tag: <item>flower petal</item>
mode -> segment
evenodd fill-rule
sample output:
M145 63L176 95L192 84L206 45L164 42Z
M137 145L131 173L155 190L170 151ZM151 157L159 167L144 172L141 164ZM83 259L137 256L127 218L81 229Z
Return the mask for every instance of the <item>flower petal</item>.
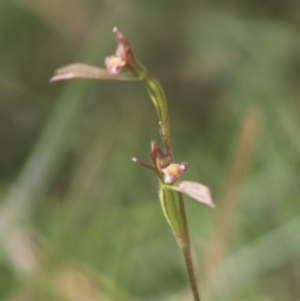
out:
M171 189L181 192L185 194L199 202L207 205L212 208L216 207L215 206L211 196L210 189L206 186L198 182L186 181L182 181L175 184L177 185L170 186Z
M75 63L60 68L56 70L54 76L50 80L50 82L55 82L79 78L93 79L104 80L139 80L130 73L111 74L108 70L94 66L79 63Z

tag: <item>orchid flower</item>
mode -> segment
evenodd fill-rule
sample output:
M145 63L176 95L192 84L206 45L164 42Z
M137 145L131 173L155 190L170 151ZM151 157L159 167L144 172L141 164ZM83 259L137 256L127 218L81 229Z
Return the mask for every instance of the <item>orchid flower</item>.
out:
M155 172L159 180L159 196L162 208L166 218L183 253L192 290L195 301L200 300L193 269L190 251L189 235L182 194L187 195L195 200L212 208L215 207L209 188L202 183L190 181L181 181L180 178L187 169L187 163L179 163L174 162L170 139L170 127L167 109L167 102L163 91L159 83L135 57L129 42L121 32L117 28L113 28L113 32L117 41L117 48L115 54L108 56L105 60L105 68L78 63L73 64L57 69L50 81L55 82L79 78L102 80L138 80L143 82L153 103L157 113L159 121L159 129L164 147L163 151L156 142L151 142L151 155L152 164L148 164L136 158L132 158L134 162Z

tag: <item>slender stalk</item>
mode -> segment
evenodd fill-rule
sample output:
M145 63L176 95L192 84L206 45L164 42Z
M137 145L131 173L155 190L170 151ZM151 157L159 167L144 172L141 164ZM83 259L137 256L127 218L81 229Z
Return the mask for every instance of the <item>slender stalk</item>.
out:
M183 228L183 232L179 233L177 232L173 232L177 242L183 254L184 259L187 272L194 300L195 301L201 301L197 285L191 254L190 247L190 239L185 207L183 198L182 193L178 192L179 211L182 222ZM172 147L171 149L171 144L168 127L169 125L168 118L166 123L159 122L160 130L165 149L170 157L173 158ZM167 127L166 135L163 134L164 127Z
M162 139L164 146L166 152L171 159L172 162L173 160L173 156L171 144L169 134L169 120L167 117L166 120L164 122L160 121L159 124L159 128Z
M151 76L143 66L135 61L134 60L130 66L131 71L138 77L143 79L147 89L150 97L156 109L159 119L159 129L166 153L170 158L173 163L173 155L170 138L169 121L167 109L167 104L165 96L163 90L160 85L155 78ZM185 209L182 193L178 192L179 212L183 228L183 231L178 232L173 230L174 235L179 246L182 251L191 288L193 295L194 301L200 301L200 297L195 276L191 255L190 248L190 242L189 233Z
M179 211L182 222L183 228L183 232L173 232L177 242L183 254L183 255L190 284L193 295L194 301L200 301L200 297L195 276L191 255L190 248L190 242L188 226L185 209L182 193L178 192ZM151 81L154 85L153 86L149 85L149 77L146 76L145 82L148 89L150 96L154 102L159 105L156 105L157 111L159 117L165 113L165 118L163 119L160 118L159 127L160 132L164 146L166 152L173 162L173 155L170 138L169 123L167 112L167 107L165 98L162 90L158 82L151 77Z
M184 232L184 243L179 245L183 253L184 258L190 284L194 299L194 301L201 301L200 296L199 294L196 280L192 261L190 247L190 242L188 226L185 209L183 198L182 194L179 191L178 194L180 212L183 224Z
M178 198L177 197L179 208L179 212L182 225L182 231L175 231L173 226L173 233L178 244L183 254L184 259L187 272L194 300L195 301L200 301L200 297L195 276L191 255L190 246L190 240L187 219L186 214L183 197L181 192L177 192ZM159 122L160 132L165 149L168 155L173 160L173 155L172 151L170 138L169 133L169 121L167 117L165 122Z

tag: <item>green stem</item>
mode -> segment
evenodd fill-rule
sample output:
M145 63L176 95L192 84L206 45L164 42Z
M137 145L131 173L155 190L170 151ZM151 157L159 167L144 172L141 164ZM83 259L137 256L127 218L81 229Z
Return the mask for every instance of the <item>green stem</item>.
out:
M183 198L182 194L179 191L178 194L180 212L183 224L184 234L184 244L179 244L180 247L183 253L184 258L190 284L194 299L194 301L200 301L200 296L199 294L196 280L192 261L190 247L190 242L188 226L185 209Z
M182 194L178 191L178 198L173 198L171 190L165 189L161 186L160 193L160 198L162 201L162 206L166 216L172 228L176 240L183 254L191 288L193 295L195 301L200 301L200 298L197 286L190 250L190 241L187 221L184 203ZM158 115L160 132L166 153L170 158L173 163L173 156L170 138L169 122L167 110L167 102L163 90L157 80L148 73L145 67L135 60L134 59L128 67L135 76L143 80L146 86L149 95L153 103ZM178 202L178 210L174 209L177 207L173 202ZM175 213L179 211L179 216ZM170 201L166 204L166 200Z
M159 194L161 203L165 216L173 231L174 236L183 254L184 259L192 292L194 297L194 301L200 301L200 298L198 290L191 256L190 245L190 241L187 221L182 193L173 190L161 183Z
M148 73L147 72L144 81L149 95L154 105L158 115L160 121L162 122L166 122L167 118L167 105L165 96L163 90L157 80Z
M172 150L169 133L169 120L167 117L165 121L161 121L159 122L160 132L163 142L165 150L168 155L171 159L172 163L173 161L173 155Z
M143 80L147 90L149 97L150 97L155 108L160 122L165 123L167 122L167 104L165 95L163 90L161 86L158 82L147 70L143 65L136 60L131 60L130 64L127 67L137 79ZM169 136L168 135L168 125L164 129L165 135Z

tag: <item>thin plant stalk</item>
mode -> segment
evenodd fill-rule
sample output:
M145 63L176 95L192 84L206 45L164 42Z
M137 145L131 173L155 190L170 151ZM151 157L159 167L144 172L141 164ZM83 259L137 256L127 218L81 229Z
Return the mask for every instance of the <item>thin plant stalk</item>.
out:
M184 230L184 234L186 242L184 246L180 246L181 249L184 257L186 268L188 275L191 288L193 295L195 301L200 301L200 296L198 291L197 282L195 276L193 264L191 255L190 244L190 240L188 226L185 209L182 193L178 192L179 200L179 204L181 216L183 223Z

